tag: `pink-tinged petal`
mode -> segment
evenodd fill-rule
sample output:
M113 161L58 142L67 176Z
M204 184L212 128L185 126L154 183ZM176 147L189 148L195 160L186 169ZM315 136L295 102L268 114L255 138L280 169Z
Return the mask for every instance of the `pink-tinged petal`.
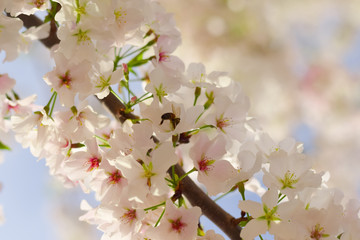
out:
M298 231L299 226L290 222L284 221L283 221L279 223L272 223L270 229L269 228L269 233L275 235L279 237L281 237L281 239L285 239L289 240L296 239L304 239L298 236L300 235L293 234L300 231ZM326 240L328 240L327 237Z
M261 216L264 215L262 204L258 203L260 202L255 202L250 200L246 200L244 201L240 201L238 206L242 211L249 212L252 217L256 218Z
M273 189L270 189L263 195L262 200L263 204L264 204L270 209L271 209L277 205L278 199L278 194L277 190Z
M169 200L167 200L166 204L166 208L165 214L160 222L159 227L151 229L149 232L149 236L153 239L170 239L174 240L191 239L195 239L197 234L197 227L199 218L201 214L201 211L199 207L195 207L187 209L183 208L184 207L179 208L175 207L173 203Z
M89 154L94 155L92 156L99 155L98 152L99 148L97 144L97 142L95 138L91 138L93 139L89 139L85 141L85 144L87 148ZM100 156L99 157L100 159Z
M223 192L226 192L230 190L233 185L229 180L236 174L236 170L235 169L228 161L224 160L219 160L214 163L210 165L209 166L207 171L199 171L198 176L198 181L204 184L205 185L209 195L213 196Z
M9 77L8 74L0 74L0 94L4 94L12 89L16 82L15 81L15 80Z
M267 226L266 221L253 219L243 228L240 235L243 240L252 240L256 237L261 234L265 234L267 230Z
M225 138L222 136L220 135L217 137L212 141L211 140L211 144L207 150L207 155L212 157L213 158L218 159L222 157L226 152L225 146L226 142Z
M171 143L170 142L166 142L161 144L158 148L154 150L152 157L153 165L155 173L156 172L166 172L167 169L178 162L178 158L176 154L175 155L175 150Z

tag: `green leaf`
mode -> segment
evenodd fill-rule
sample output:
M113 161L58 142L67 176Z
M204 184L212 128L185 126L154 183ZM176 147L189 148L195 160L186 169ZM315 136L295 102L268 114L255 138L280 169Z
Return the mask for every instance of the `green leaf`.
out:
M9 150L10 152L11 148L6 145L2 142L0 140L0 150Z
M141 51L127 63L127 64L129 68L132 67L140 66L145 64L150 60L148 59L143 59L143 55L148 49L148 47L146 47Z
M245 191L244 182L239 182L237 185L239 193L241 194L243 200L245 200Z
M239 224L240 227L245 227L246 225L249 221L241 221Z

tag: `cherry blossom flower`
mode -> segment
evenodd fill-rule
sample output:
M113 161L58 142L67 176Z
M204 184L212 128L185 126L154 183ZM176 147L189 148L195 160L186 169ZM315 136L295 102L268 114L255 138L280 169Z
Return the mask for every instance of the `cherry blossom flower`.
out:
M100 150L98 146L95 138L85 141L86 151L80 151L73 153L65 163L64 166L67 170L69 178L74 181L83 180L90 175L93 171L98 169L103 160L103 154L101 150Z
M55 20L61 23L75 23L79 21L87 23L92 21L96 23L95 19L97 19L95 17L99 16L100 18L101 14L99 12L99 8L96 2L89 0L81 0L77 1L71 0L54 0L59 3L62 7L55 17Z
M312 207L311 204L307 204L299 199L289 201L284 203L284 207L278 211L284 221L286 220L289 224L292 234L285 237L280 235L279 239L283 240L288 239L314 239L318 240L323 239L331 239L335 240L342 232L340 227L343 220L343 207L335 201L325 196L328 201L328 204L323 204L318 207ZM323 189L324 194L325 189Z
M118 233L117 237L125 237L129 235L136 235L136 233L140 232L140 230L143 224L144 224L143 221L146 216L144 210L138 207L136 202L132 201L128 201L125 197L122 197L119 204L118 205L111 208L113 211L113 215L116 220L117 220L115 224L117 226L119 234Z
M289 234L288 224L282 222L278 212L282 207L281 205L278 205L278 193L276 190L270 189L261 197L262 203L255 202L250 200L240 201L239 204L239 208L243 211L247 212L251 215L252 219L246 225L242 230L240 236L245 240L250 240L261 234L265 234L267 230L272 234L275 232L280 232L284 235Z
M73 108L67 111L57 112L55 114L59 119L59 127L64 130L61 132L69 139L70 139L74 142L79 142L94 137L95 129L99 129L104 127L108 125L109 119L103 115L98 114L93 110L91 106L87 105L87 102L82 102L77 108Z
M279 150L272 153L269 157L269 161L270 165L269 170L264 170L264 174L263 181L267 187L279 189L281 193L285 194L289 197L294 198L297 192L301 191L307 187L319 187L321 183L321 174L317 174L310 170L311 161L302 154L298 153L294 153L289 156L284 150Z
M41 110L39 106L34 105L35 99L36 101L37 96L35 94L18 100L11 100L7 99L7 98L3 100L3 105L1 114L4 116L11 117L12 114L17 115L27 115L39 110Z
M11 118L12 128L16 134L16 139L22 144L24 148L30 147L31 152L35 156L39 156L43 149L43 147L48 138L51 134L51 129L53 125L53 121L49 118L45 110L41 110L27 115L13 115Z
M228 135L231 137L239 141L243 141L246 136L246 132L245 125L247 113L249 106L248 98L239 94L234 103L228 96L218 97L214 97L214 107L212 107L210 112L201 120L206 123L217 127L218 133Z
M201 87L205 87L211 82L207 82L206 76L207 77L205 66L201 63L190 63L187 69L187 74L186 76L189 81L189 86Z
M194 166L198 171L198 181L205 185L209 195L215 195L222 192L227 192L233 185L230 180L237 172L230 162L225 160L221 159L226 152L224 139L221 136L210 141L205 134L201 134L190 150L189 155L194 162Z
M168 14L165 10L159 3L153 1L151 2L150 3L151 11L151 15L148 17L150 18L147 22L149 23L149 27L157 34L161 36L163 35L180 38L181 36L179 30L177 29L173 14L169 13Z
M175 56L171 55L180 44L182 39L178 38L171 38L170 36L162 35L157 39L157 43L155 47L155 51L156 61L155 59L152 61L156 68L160 66L166 68L166 70L170 70L175 72L184 72L185 66L181 59Z
M116 69L113 73L113 62L111 61L100 61L100 62L94 65L93 66L94 70L94 74L91 75L91 79L93 83L93 91L91 92L94 92L98 98L102 99L107 96L110 92L109 87L114 84L119 83L123 75L122 69L120 68Z
M179 134L183 132L186 132L196 127L196 120L200 115L203 110L203 106L194 106L187 108L182 104L170 101L164 100L162 104L158 101L154 100L149 106L145 104L140 104L140 110L142 115L153 123L153 128L156 134L160 141L164 141L173 135Z
M12 16L17 16L21 14L24 14L29 15L33 14L37 11L45 11L49 6L49 1L43 0L14 0L12 1L8 1L12 4L7 4L7 8L6 6L7 11L9 11Z
M60 26L58 30L57 34L60 40L61 40L58 48L55 52L61 52L70 63L75 64L79 64L85 60L92 63L97 60L96 50L93 41L92 31L86 26L80 25L76 25L78 26L70 28L66 26ZM56 63L57 65L60 63Z
M131 154L125 157L120 157L111 163L122 172L127 179L129 184L128 189L128 195L130 199L136 198L137 201L143 202L147 194L152 194L156 196L159 196L163 194L168 193L169 189L165 180L166 172L170 166L176 164L178 159L170 142L165 142L153 150L147 155L141 157Z
M154 148L156 143L152 140L153 132L152 125L150 121L144 121L138 124L132 124L131 121L125 121L121 128L115 130L113 135L108 141L111 148L106 154L107 158L111 160L115 159L120 156L124 156L134 153L140 156L146 155L149 149Z
M103 159L100 167L98 171L94 172L93 177L90 183L90 187L96 192L96 196L98 200L105 204L110 203L118 203L121 195L126 194L127 188L128 183L126 178L122 175L121 171L110 165L106 159Z
M151 229L147 232L148 236L154 239L163 239L167 238L176 240L185 239L195 239L197 234L197 225L201 212L200 207L194 207L187 209L183 208L176 208L173 203L169 200L167 200L165 213L158 227Z
M182 79L181 72L166 70L168 69L158 67L149 73L150 83L147 84L145 88L146 91L153 93L154 97L155 97L159 100L157 101L163 102L163 99L171 93L173 93L179 89L180 88Z
M109 1L107 5L102 3L99 5L101 14L106 17L103 22L106 27L108 39L117 47L121 47L124 41L124 40L131 39L136 34L136 30L140 27L144 20L144 12L147 5L146 1L140 0L126 0L122 1Z
M89 95L92 87L90 80L88 75L91 67L89 62L85 61L82 62L77 65L69 62L61 53L55 53L54 57L56 66L52 71L47 73L44 77L45 82L54 89L58 93L61 104L67 106L65 107L70 107L74 105L74 97L79 93L80 100L82 100Z

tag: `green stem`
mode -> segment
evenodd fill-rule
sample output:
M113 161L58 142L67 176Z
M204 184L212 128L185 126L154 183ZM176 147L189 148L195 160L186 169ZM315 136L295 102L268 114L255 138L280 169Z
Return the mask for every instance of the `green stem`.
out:
M182 176L179 178L178 182L179 182L183 179L190 174L195 171L197 171L197 170L194 166L194 168L190 170L190 171L186 173Z
M161 214L154 227L157 227L165 212L165 207Z
M110 146L108 141L105 139L99 136L95 135L93 136L98 139L105 144Z
M141 97L137 99L137 101L141 101L142 99L143 98L144 98L149 94L151 93L147 92L146 93L141 96Z
M198 117L195 122L196 124L198 121L205 112L206 110L205 108L204 110Z
M52 119L51 117L52 111L53 110L56 99L57 93L55 90L47 104L45 105L43 109L44 109L47 115ZM52 105L52 109L50 111L50 105L52 102L54 98L55 96L55 99Z
M214 200L215 202L219 200L227 195L235 190L236 189L232 189L228 191L229 192L224 193L215 199Z
M147 43L147 44L142 47L137 49L130 53L126 54L128 51L125 52L123 56L121 56L121 58L125 58L132 55L133 54L139 51L141 51L148 47L149 47L155 43L156 43L155 39L152 40ZM133 48L133 47L134 46L130 47Z
M153 95L149 96L141 100L142 101L137 101L137 103L142 102L148 99L153 98Z
M129 106L130 108L137 104L146 100L150 98L153 98L153 95L147 97L145 96L151 93L148 92L146 93L136 100L135 103L130 103Z
M114 92L114 91L109 85L109 89L111 93L113 93L114 96L125 106L126 106L125 102L120 98L116 92Z
M54 101L53 102L50 110L49 117L51 117L54 109L57 97L57 93L55 90L54 95Z
M279 197L278 203L279 203L286 197L285 193L283 196L280 192ZM282 195L282 196L281 197L281 195Z
M199 128L193 129L185 133L190 134L206 128L217 128L215 126L211 125L204 125Z
M101 144L97 146L102 147L111 148L111 146L107 144Z
M144 49L148 46L146 45L142 47L136 50L135 50L132 52L124 56L121 57L124 58L125 58L132 55L133 54L139 51L145 50Z
M49 107L51 103L52 100L57 93L55 90L47 104L45 105Z
M152 210L152 211L157 209L158 207L163 206L164 206L166 202L165 201L161 203L153 206L151 207L145 208L144 211L147 211Z
M122 59L126 57L131 55L132 54L134 53L130 53L130 55L124 55L126 54L131 50L135 47L134 46L130 46L123 54L123 55L119 57Z

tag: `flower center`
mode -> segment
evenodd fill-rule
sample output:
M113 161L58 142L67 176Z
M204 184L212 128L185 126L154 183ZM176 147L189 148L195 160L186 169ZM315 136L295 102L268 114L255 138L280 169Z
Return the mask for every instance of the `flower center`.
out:
M171 220L170 218L169 222L171 223L171 230L177 232L177 233L181 233L181 231L188 225L186 224L181 221L181 217L175 220Z
M160 52L159 55L159 62L166 61L167 60L169 56L164 52Z
M123 177L119 171L117 170L112 173L107 173L110 175L108 179L108 182L111 184L115 184L119 183L122 177Z
M150 188L152 184L151 183L151 177L156 176L154 175L158 175L156 173L152 172L153 168L152 162L150 162L149 165L147 165L143 163L142 166L144 171L143 173L143 177L147 179L147 186Z
M205 173L211 169L211 165L216 161L211 159L210 159L205 156L202 156L202 159L198 162L198 166L200 171L204 171Z
M89 166L90 167L86 170L89 172L96 168L98 168L100 164L101 161L102 160L96 157L93 157L89 159L87 163Z
M83 121L86 120L85 114L82 112L80 112L76 117L77 123L78 121L78 126L82 126L83 125Z
M121 222L126 224L130 223L130 225L133 221L133 220L137 218L136 214L136 210L134 209L127 209L127 211L122 215L120 219L121 219Z
M297 183L299 179L297 179L295 173L293 173L288 170L285 174L283 179L279 179L279 180L283 185L281 189L289 188L293 189L294 187L293 185Z
M271 222L274 222L282 220L278 217L277 212L277 206L276 206L271 209L269 209L264 203L263 208L263 210L265 214L263 216L259 217L258 218L258 219L263 220L265 220L267 223L268 228L270 228Z
M12 110L16 112L18 112L18 111L20 107L18 104L13 105L9 104L7 104L7 111L8 113L11 109Z
M310 239L319 240L323 237L325 237L328 235L323 233L325 232L325 231L323 227L320 226L320 224L316 224L312 231L310 237L312 238Z
M40 8L45 2L44 0L37 0L33 1L33 3L34 4L36 8Z
M83 43L88 42L91 40L89 36L86 34L90 31L88 30L84 31L80 29L79 29L78 33L73 34L73 36L77 37L77 44L79 45Z
M100 91L102 91L109 86L110 86L109 81L110 83L111 77L110 75L107 79L105 76L101 75L98 79L98 85L97 83L96 88L100 88Z
M127 12L120 7L118 10L114 10L114 13L116 21L119 27L120 26L124 23L124 24L127 23L126 18Z
M162 82L157 89L155 86L156 95L158 96L160 103L162 103L162 98L166 96L167 96L167 94L164 87L163 86Z
M221 115L219 119L216 119L216 124L217 128L218 128L222 131L224 132L224 128L229 126L231 125L230 120L229 118L223 118L223 115Z
M63 86L65 85L66 88L70 88L71 87L71 83L72 79L70 75L70 72L69 71L65 71L67 72L63 75L60 75L59 78L61 80L60 85Z

